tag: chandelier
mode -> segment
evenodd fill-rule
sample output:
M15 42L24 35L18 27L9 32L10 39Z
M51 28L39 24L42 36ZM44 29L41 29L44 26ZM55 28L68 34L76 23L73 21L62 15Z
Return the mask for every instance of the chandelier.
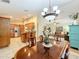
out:
M41 15L46 19L49 20L53 20L59 15L60 11L58 8L58 6L54 6L53 9L51 5L51 0L49 0L49 8L44 8L42 12L41 11Z

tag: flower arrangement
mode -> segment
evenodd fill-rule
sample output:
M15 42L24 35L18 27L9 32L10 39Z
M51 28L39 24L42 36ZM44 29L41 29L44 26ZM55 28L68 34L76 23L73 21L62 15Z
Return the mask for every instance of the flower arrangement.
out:
M45 25L43 32L43 34L45 37L44 41L47 45L49 42L49 36L51 32L51 28L50 27L46 27Z

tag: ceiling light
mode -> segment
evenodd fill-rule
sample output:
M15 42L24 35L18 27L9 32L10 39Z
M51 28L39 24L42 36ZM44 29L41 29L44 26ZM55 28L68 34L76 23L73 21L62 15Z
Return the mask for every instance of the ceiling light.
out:
M44 8L43 11L46 12L48 11L48 8Z
M42 14L44 17L45 13L46 12L41 12L41 16Z
M42 12L41 13L41 14L45 19L49 20L53 20L59 15L60 11L59 9L58 11L58 6L54 6L52 10L51 1L52 0L49 0L49 8L44 8Z

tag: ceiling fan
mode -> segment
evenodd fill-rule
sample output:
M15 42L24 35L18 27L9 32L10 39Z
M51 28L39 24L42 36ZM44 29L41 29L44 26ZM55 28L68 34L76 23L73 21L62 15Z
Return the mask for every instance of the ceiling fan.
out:
M1 0L1 1L6 3L10 3L10 0Z

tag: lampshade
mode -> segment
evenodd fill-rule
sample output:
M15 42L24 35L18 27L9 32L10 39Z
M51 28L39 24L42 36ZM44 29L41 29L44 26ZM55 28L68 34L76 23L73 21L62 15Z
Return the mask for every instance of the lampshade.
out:
M46 12L48 11L48 8L44 8L43 11Z
M41 15L44 16L45 14L45 12L41 12Z
M58 8L58 6L54 6L53 9L53 11L56 11Z

